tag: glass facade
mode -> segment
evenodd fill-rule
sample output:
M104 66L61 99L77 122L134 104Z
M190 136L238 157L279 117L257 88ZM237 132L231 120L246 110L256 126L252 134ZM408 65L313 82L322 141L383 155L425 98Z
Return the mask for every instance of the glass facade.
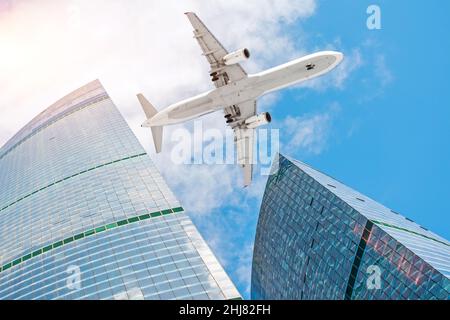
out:
M68 95L41 113L20 131L0 149L0 299L240 299L239 293L214 256L111 100L99 81L94 81Z
M405 299L450 299L450 242L414 222L303 163L281 156L268 180L261 207L254 249L252 272L251 295L253 299Z

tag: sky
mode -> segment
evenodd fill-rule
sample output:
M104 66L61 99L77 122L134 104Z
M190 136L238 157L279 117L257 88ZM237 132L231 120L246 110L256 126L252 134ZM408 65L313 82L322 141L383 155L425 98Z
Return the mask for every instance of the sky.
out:
M213 88L208 75L208 66L192 36L192 29L182 12L194 10L229 51L245 47L251 50L251 59L241 65L251 74L315 51L338 50L345 54L344 62L333 72L316 80L263 97L259 102L259 111L270 111L273 121L268 128L280 130L280 152L307 163L450 240L450 191L446 182L450 177L450 94L448 76L450 69L450 39L442 34L450 28L448 17L450 3L436 0L420 1L313 0L193 1L139 1L82 0L74 1L28 0L0 0L0 145L4 144L10 137L42 110L71 91L94 79L100 80L222 264L244 297L249 298L252 253L259 208L267 177L257 174L251 187L243 190L240 170L232 165L169 165L169 153L155 154L149 130L139 127L145 118L134 94L141 92L160 110L169 104ZM369 30L367 8L375 3L381 10L381 29ZM222 114L212 114L203 119L203 128L225 128ZM193 131L192 123L167 128L165 136L181 127ZM165 139L164 148L169 149L174 143Z

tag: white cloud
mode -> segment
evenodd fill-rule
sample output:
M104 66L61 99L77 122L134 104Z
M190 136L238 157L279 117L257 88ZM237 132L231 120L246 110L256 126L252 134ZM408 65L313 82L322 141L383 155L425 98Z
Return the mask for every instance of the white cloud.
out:
M326 145L330 132L332 120L340 110L339 104L335 103L334 102L328 110L322 113L313 114L309 114L297 117L293 117L289 116L285 118L280 127L283 129L282 134L285 138L284 143L285 149L290 150L302 150L312 154L318 154L322 152Z
M385 87L391 83L394 79L394 78L390 69L387 65L385 56L381 54L380 54L376 56L375 61L375 73L380 82L381 86Z
M385 91L395 80L395 76L393 73L386 60L386 56L384 52L382 44L374 38L369 38L364 41L363 46L368 54L366 54L367 66L371 68L368 77L367 75L359 81L366 87L365 94L357 99L359 104L365 105L384 95Z
M256 229L258 214L258 208L243 208L240 204L233 207L228 207L227 210L222 210L221 215L214 215L205 219L200 219L194 216L194 220L204 232L204 236L208 239L208 244L215 253L219 253L218 258L221 264L226 268L236 284L241 290L241 292L246 298L250 296L250 289L253 249L253 244L254 240L253 235L248 233L249 229Z
M135 98L136 93L142 91L160 108L179 99L210 88L207 62L201 57L199 48L192 36L191 26L183 13L189 10L196 11L229 50L245 47L251 48L253 58L245 67L251 71L259 70L264 64L284 60L294 52L289 38L279 27L279 21L291 22L300 17L307 17L314 12L315 4L314 0L286 1L272 1L268 0L199 2L195 1L153 1L113 2L104 0L88 1L15 1L9 11L2 15L0 22L0 85L3 94L0 98L0 105L3 116L0 120L0 126L8 131L10 135L0 136L0 144L43 109L70 91L94 79L99 78L128 120L136 124L132 117L142 117Z
M243 293L248 296L250 296L251 284L251 272L252 268L253 248L253 243L246 243L241 250L238 255L238 267L236 271L238 281L246 285Z
M337 67L336 72L332 75L334 76L333 81L336 87L341 88L343 87L345 81L352 73L363 65L363 62L360 50L358 49L353 49L351 53L347 57L340 66Z

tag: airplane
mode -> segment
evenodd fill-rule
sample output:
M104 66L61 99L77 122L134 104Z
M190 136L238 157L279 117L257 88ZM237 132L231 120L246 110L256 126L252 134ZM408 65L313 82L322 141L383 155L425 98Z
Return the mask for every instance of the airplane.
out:
M254 129L271 122L271 115L267 112L257 113L257 99L263 95L322 75L334 69L343 59L343 53L332 51L323 51L312 54L255 74L247 74L239 63L250 58L250 51L245 48L229 53L208 29L195 13L187 11L186 15L193 27L194 36L210 65L210 77L216 88L198 95L173 104L159 112L141 93L137 95L139 101L148 119L141 126L151 128L156 153L160 153L162 148L163 127L188 121L216 111L223 111L226 124L233 129L237 153L237 162L243 168L244 182L244 187L250 186L252 180L253 166Z

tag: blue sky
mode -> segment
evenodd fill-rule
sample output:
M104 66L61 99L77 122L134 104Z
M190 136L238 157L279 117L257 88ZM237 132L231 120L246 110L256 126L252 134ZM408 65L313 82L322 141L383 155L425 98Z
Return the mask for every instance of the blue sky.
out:
M446 238L450 239L450 189L446 183L450 178L450 89L448 79L450 68L450 39L444 35L445 30L450 30L450 23L447 16L450 9L450 4L443 1L376 1L381 8L382 30L368 30L366 26L366 9L374 1L320 0L313 16L283 27L286 33L302 35L296 45L305 50L324 49L331 43L348 56L354 57L356 52L359 59L344 85L320 90L298 88L282 91L271 111L274 121L272 127L277 128L287 116L297 119L321 119L325 122L319 148L311 150L303 147L291 148L288 143L292 138L282 130L282 153L301 160L330 175L383 204L397 211ZM206 222L201 216L193 218L205 238L217 241L214 246L226 262L225 267L244 296L248 298L248 279L243 273L248 272L250 258L248 252L238 255L241 246L250 246L254 237L260 198L247 199L247 204L242 211L239 205L224 205L216 209ZM222 239L218 240L213 235L218 229L211 228L211 224L220 225Z

